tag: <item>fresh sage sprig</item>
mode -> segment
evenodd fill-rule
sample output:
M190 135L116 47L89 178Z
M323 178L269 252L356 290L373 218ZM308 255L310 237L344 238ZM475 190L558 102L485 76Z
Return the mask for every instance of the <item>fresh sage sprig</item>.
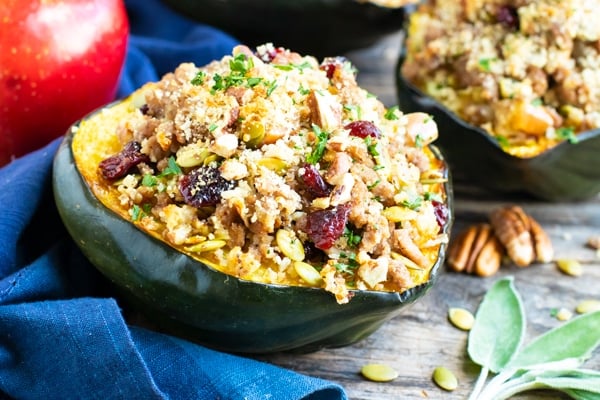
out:
M503 400L525 391L537 389L550 389L560 391L577 400L600 400L600 371L579 368L589 358L600 343L600 311L581 315L539 336L522 348L526 330L526 318L521 298L514 285L514 277L508 277L499 280L488 290L477 311L474 324L469 334L467 352L472 361L481 366L481 371L468 400ZM496 376L490 377L490 372Z

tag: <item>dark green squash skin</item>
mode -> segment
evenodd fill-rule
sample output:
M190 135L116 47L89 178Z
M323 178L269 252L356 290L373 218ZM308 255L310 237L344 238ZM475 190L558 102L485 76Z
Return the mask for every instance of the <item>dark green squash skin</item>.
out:
M371 45L384 36L400 30L405 13L403 8L388 8L352 0L228 0L209 1L188 0L163 0L163 2L177 11L196 20L222 29L250 47L272 42L276 47L281 46L303 54L311 54L318 58L334 56Z
M71 147L73 133L68 133L54 159L53 185L56 204L64 224L78 246L93 265L119 288L127 301L154 321L160 330L190 339L216 349L239 353L266 353L280 351L310 352L326 347L346 346L363 339L426 293L436 280L444 261L445 245L440 250L440 256L431 273L431 279L426 283L400 294L357 290L348 304L338 305L332 294L320 289L262 284L241 280L213 269L181 253L164 243L148 235L104 206L97 200L81 177L74 162ZM449 234L452 223L452 193L450 182L447 186L450 217L444 231Z
M462 176L496 193L527 194L539 199L551 202L576 201L585 200L597 195L600 191L600 129L591 130L578 135L578 142L575 144L565 141L533 158L522 158L513 156L505 152L494 138L481 128L468 124L437 101L426 95L403 77L401 69L405 56L404 50L400 56L396 76L398 99L401 109L405 112L421 111L432 115L440 128L440 135L436 143L440 148L455 176Z

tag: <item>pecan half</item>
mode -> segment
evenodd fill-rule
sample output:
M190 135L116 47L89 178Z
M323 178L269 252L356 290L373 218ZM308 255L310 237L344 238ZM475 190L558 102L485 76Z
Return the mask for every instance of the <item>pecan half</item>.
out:
M501 264L503 253L502 245L494 235L490 224L486 223L482 223L470 226L464 230L457 236L456 240L452 241L448 252L447 263L454 271L460 272L464 272L484 277L490 276L497 272Z
M528 266L535 261L545 263L552 261L554 254L553 246L549 237L537 221L525 212L521 207L514 205L510 205L494 210L490 215L490 221L495 234L506 249L508 254L511 259L517 266L522 267Z
M532 237L529 230L529 219L520 206L508 206L494 210L490 215L490 221L496 235L506 249L509 256L516 265L520 267L524 267L529 265L535 260L535 251Z

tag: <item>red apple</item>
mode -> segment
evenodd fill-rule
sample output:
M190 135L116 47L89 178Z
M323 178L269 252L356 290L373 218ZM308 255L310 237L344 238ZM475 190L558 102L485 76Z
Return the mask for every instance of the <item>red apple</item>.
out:
M123 0L1 0L0 5L0 166L14 158L36 149L63 135L71 124L89 112L114 99L119 78L125 57L129 27L126 11Z

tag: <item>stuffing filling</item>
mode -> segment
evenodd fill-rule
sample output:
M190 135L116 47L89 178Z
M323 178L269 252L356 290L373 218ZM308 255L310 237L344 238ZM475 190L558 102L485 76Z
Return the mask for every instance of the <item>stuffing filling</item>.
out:
M73 138L73 150L77 166L98 199L144 231L188 255L220 271L247 280L263 283L320 287L332 293L340 304L352 298L352 289L401 292L426 281L447 238L444 232L448 217L445 188L446 168L428 145L438 137L436 123L423 113L403 114L396 107L386 108L379 100L357 85L355 68L344 58L327 58L319 63L316 59L267 44L252 50L243 46L236 47L231 55L200 68L186 62L157 82L147 83L124 101L107 108L82 122Z
M600 0L429 0L422 3L410 18L405 61L402 67L403 76L427 94L433 97L467 122L484 129L496 138L505 151L519 157L533 157L565 140L576 142L578 133L600 127L600 26L594 23L600 16Z

